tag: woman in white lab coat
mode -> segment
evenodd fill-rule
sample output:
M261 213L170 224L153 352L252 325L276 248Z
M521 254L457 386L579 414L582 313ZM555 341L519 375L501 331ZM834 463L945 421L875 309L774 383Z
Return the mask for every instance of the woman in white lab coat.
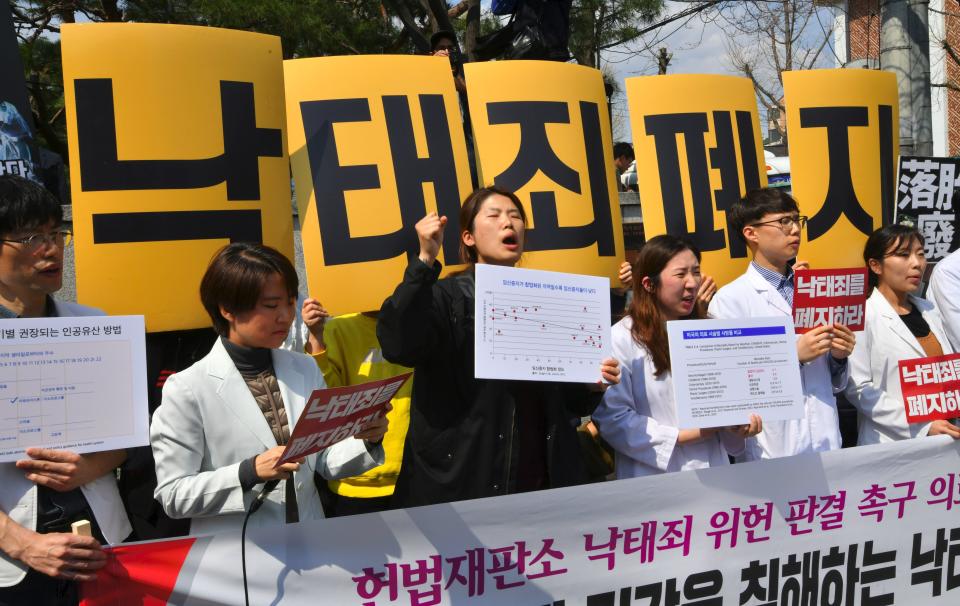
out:
M940 420L929 423L908 424L900 382L898 362L902 360L935 356L953 353L939 314L931 302L911 294L918 288L926 268L923 237L916 229L902 225L890 225L877 230L869 237L864 250L864 258L873 290L866 304L864 333L858 340L850 361L851 378L846 391L847 399L858 409L858 445L883 443L927 435L948 434L956 438L960 437L960 431L948 421Z
M649 240L641 250L633 271L633 298L627 316L613 327L612 338L614 355L621 365L621 382L609 388L592 417L602 436L616 452L616 474L618 479L729 464L728 454L737 455L744 449L744 438L760 433L762 422L758 416L751 415L751 424L734 428L684 429L679 427L673 393L666 325L669 320L700 317L696 301L701 282L699 251L691 244L673 236L663 235Z

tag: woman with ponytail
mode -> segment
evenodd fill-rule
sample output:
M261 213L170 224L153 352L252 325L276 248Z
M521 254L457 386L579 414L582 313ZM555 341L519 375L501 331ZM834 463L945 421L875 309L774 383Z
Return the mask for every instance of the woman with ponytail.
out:
M614 355L621 367L620 383L608 389L593 416L602 436L616 451L616 474L619 479L728 464L728 454L736 456L744 450L745 438L758 434L763 426L760 417L752 414L750 424L731 428L679 429L673 391L666 321L703 318L701 307L696 304L701 281L699 251L691 244L673 236L663 235L652 238L641 250L633 270L633 298L626 317L613 327L612 338Z

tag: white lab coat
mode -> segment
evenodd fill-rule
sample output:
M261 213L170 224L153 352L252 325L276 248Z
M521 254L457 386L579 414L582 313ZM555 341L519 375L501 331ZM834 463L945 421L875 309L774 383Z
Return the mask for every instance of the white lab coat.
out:
M150 431L158 482L154 495L171 518L191 518L191 535L240 530L246 509L259 492L262 483L244 493L239 482L239 463L278 445L274 435L249 389L223 345L218 338L209 354L184 371L172 375L164 385L162 402L154 414ZM300 521L324 518L313 476L315 468L326 479L352 477L383 463L382 445L368 449L362 440L349 438L319 453L307 457L294 475ZM306 397L315 389L325 387L322 374L313 359L303 354L276 349L271 352L275 372L292 430L304 407ZM285 519L285 493L282 483L268 495L261 509L250 518L250 527L283 524Z
M669 370L657 378L652 358L646 348L636 342L631 334L632 320L628 315L612 328L613 355L620 362L621 372L620 383L609 388L592 416L602 436L616 451L616 475L618 479L652 475L660 473L702 468L729 464L728 450L736 456L744 450L744 440L723 430L701 441L683 445L676 444L679 430L671 376Z
M840 449L841 440L835 394L843 390L849 377L849 368L832 378L827 353L800 368L804 399L804 418L778 422L764 420L762 433L753 438L748 438L743 460L752 460L782 457L811 452L819 452ZM783 316L792 317L792 310L783 297L751 264L744 274L718 291L709 305L709 316L716 318L750 318Z
M883 443L928 435L930 423L908 424L900 383L898 361L905 359L921 358L927 356L919 343L884 296L875 289L866 304L865 330L859 338L850 361L851 379L846 391L847 398L858 411L858 445ZM910 300L919 310L946 354L954 351L947 339L940 317L930 301L911 296Z
M928 289L928 296L937 309L946 335L954 351L960 351L960 250L952 253L944 259L937 263L932 273Z
M106 540L111 544L120 543L130 535L132 529L117 487L116 476L112 473L108 473L80 487ZM0 467L0 508L16 523L30 530L36 530L37 510L37 494L36 485L25 478L23 472L12 463L2 463ZM20 561L12 559L0 551L0 587L10 587L22 582L28 567ZM57 317L104 316L102 310L71 303L55 301Z

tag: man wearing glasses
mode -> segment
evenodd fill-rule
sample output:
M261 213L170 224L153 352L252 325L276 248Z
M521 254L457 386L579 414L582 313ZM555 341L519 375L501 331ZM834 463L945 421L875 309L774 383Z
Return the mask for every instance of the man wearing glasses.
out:
M107 561L100 544L122 542L132 531L119 495L113 470L126 459L125 451L108 451L81 455L66 451L30 447L27 460L0 464L0 606L31 604L76 604L78 600L76 581L91 580ZM64 247L70 244L71 232L63 227L61 206L55 197L39 185L17 176L0 175L0 318L103 315L99 310L53 299L51 295L61 288ZM85 519L93 523L93 538L71 535L71 523Z
M803 268L803 263L792 266L800 247L801 234L808 217L801 216L795 200L781 189L767 188L749 192L745 198L731 205L729 212L732 238L734 233L745 241L753 256L746 273L717 292L709 306L709 316L716 318L743 318L785 315L792 318L794 287L793 268ZM802 419L779 422L764 422L764 432L748 440L745 461L838 449L842 446L835 394L843 390L849 377L847 359L855 345L854 333L840 323L817 328L797 337L797 351L801 367L805 415Z

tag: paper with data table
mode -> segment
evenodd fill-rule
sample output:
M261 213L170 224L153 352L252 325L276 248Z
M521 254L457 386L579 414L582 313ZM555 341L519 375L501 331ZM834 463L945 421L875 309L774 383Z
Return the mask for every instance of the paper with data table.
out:
M685 428L705 428L747 424L751 413L759 414L764 422L797 419L804 417L802 385L793 324L790 317L771 317L728 320L685 320L668 322L667 326L674 391L679 426Z
M0 462L9 462L24 458L27 447L47 447L85 453L149 445L144 323L143 316L91 316L57 318L13 319L0 321Z
M600 379L600 367L602 360L610 355L610 311L609 278L478 264L476 268L475 299L475 374L477 378L593 383Z

